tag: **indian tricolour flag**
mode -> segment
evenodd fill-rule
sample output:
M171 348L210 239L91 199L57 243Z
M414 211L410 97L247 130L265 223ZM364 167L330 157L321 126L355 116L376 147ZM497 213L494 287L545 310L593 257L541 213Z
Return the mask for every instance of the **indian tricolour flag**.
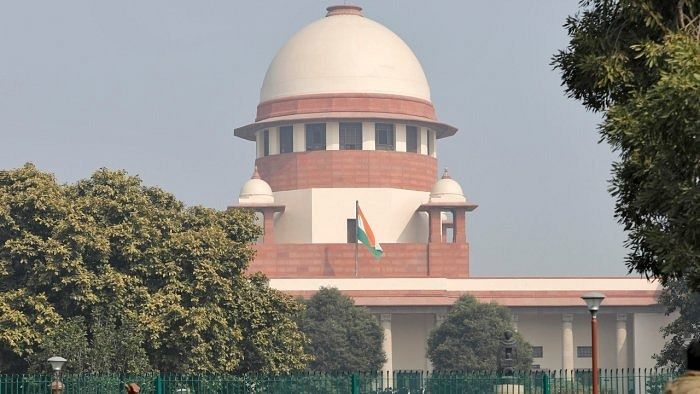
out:
M371 228L358 204L356 207L357 209L357 239L365 245L373 256L378 259L382 257L383 251L379 243L376 241L375 236Z

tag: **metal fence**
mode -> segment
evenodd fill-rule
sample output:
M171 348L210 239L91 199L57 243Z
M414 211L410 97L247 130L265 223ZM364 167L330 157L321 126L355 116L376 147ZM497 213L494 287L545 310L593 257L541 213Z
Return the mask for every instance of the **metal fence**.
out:
M388 394L392 393L473 394L487 393L508 394L580 394L591 392L591 371L587 370L516 373L512 378L489 372L441 372L403 371L367 373L309 373L286 375L243 374L239 375L207 374L154 374L132 375L104 374L63 374L61 379L65 386L64 394L110 394L125 393L124 384L137 382L143 394L234 394L275 393L344 394ZM659 369L628 369L624 370L600 370L600 394L634 393L645 394L661 394L666 383L678 374L672 371ZM49 394L52 377L48 375L0 375L0 394Z

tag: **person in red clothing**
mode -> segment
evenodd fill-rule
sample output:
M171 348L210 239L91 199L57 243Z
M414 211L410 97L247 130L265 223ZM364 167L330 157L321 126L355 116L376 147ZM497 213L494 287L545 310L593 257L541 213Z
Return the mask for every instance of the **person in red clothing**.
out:
M668 384L663 394L700 394L700 341L690 342L687 351L687 372Z

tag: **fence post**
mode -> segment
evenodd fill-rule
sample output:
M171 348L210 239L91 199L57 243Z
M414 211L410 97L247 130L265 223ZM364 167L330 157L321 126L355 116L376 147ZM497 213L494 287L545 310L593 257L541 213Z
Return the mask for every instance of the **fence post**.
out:
M163 384L160 373L158 374L156 378L156 383L155 381L156 389L156 394L163 394L164 392L163 388Z
M542 383L543 393L544 394L549 394L551 393L550 384L550 379L548 373L543 373Z
M359 394L360 392L360 382L359 375L356 373L352 373L351 376L351 393L354 394Z

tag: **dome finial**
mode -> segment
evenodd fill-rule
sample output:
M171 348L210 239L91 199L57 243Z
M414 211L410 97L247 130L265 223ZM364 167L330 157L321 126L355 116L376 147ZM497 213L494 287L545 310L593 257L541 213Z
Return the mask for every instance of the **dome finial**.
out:
M258 171L257 164L254 168L253 175L252 173L251 179L261 179L261 178Z
M332 6L326 8L327 12L326 17L337 15L350 15L363 16L362 11L362 7L354 5L342 4L344 5L340 5Z
M448 172L448 168L446 167L445 166L443 174L441 178L442 179L451 179L451 177Z

